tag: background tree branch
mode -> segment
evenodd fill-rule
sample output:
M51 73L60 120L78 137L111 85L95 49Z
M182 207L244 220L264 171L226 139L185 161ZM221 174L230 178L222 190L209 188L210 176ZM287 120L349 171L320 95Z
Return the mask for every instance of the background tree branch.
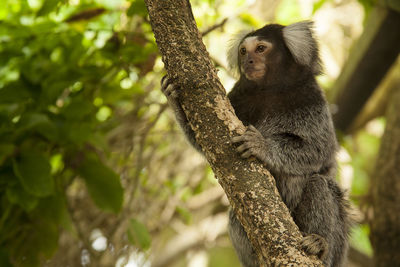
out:
M301 235L279 195L273 177L259 162L242 160L230 141L231 137L243 133L245 128L236 116L233 109L228 100L224 89L219 80L215 69L210 60L192 15L190 3L186 0L171 0L167 1L151 0L145 0L154 34L170 79L181 88L180 95L180 101L192 128L196 134L196 140L201 147L217 178L246 231L264 266L280 266L288 264L306 266L322 266L321 262L315 257L308 257L298 246Z
M382 138L379 154L377 160L374 174L371 178L372 206L374 211L374 215L370 223L371 227L371 240L374 250L374 262L375 266L399 266L400 262L400 256L399 252L400 246L400 239L398 238L400 234L400 195L399 197L400 181L399 163L400 155L400 117L399 113L400 103L400 91L398 90L392 94L392 98L387 109L387 123L385 132Z

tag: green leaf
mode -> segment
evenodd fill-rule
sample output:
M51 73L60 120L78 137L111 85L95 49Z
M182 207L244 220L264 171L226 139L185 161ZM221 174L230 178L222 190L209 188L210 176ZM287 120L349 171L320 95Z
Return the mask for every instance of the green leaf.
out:
M32 210L36 206L38 202L38 198L35 197L28 193L20 186L16 185L17 186L8 186L6 191L7 197L10 202L14 204L18 204L20 206L26 211L28 212Z
M50 258L55 252L57 250L59 233L58 227L54 224L50 223L43 223L45 222L41 223L37 226L37 242L40 246L41 251L44 255L46 258Z
M1 104L0 102L0 116L2 116L10 118L10 117L12 118L16 116L19 110L20 112L22 108L20 107L23 106L15 103L11 104Z
M96 158L92 156L87 157L79 168L79 174L84 178L89 192L92 198L98 207L106 211L117 213L121 210L123 201L123 189L118 175L114 171L103 164Z
M81 99L74 99L70 104L65 106L62 110L61 113L68 119L74 120L78 120L83 118L86 116L91 114L94 110L93 104L90 101Z
M9 256L7 250L3 248L0 248L0 266L5 267L10 267L14 266L10 263L9 259Z
M87 122L81 122L69 121L62 126L63 132L64 133L61 133L67 135L65 136L67 140L78 145L82 145L83 144L92 138L93 134L93 128L91 124Z
M38 16L42 16L47 14L51 12L57 5L59 1L60 0L44 0L44 2L42 6L38 12L37 14Z
M276 21L281 24L286 25L293 23L299 20L303 19L303 18L300 11L301 9L297 0L282 0L278 6L276 10Z
M45 258L49 258L53 255L57 248L59 235L59 230L57 226L44 220L35 222L26 227L24 232L20 233L19 240L20 241L16 248L14 252L15 253L14 257L16 261L15 266L26 266L28 267L41 266L40 263L44 256Z
M184 221L187 225L188 224L191 222L192 218L192 216L190 212L185 208L181 207L177 206L179 207L176 207L176 210L180 216Z
M51 174L55 174L55 173L59 172L65 168L62 156L62 154L54 154L56 155L52 155L50 159L51 169Z
M62 77L54 77L55 75L51 78L55 79L57 78L60 80L52 81L54 80L43 82L44 83L41 96L40 97L41 105L45 107L46 106L54 104L61 95L64 90L69 87L72 86L73 77L71 77L71 80L63 80L66 78Z
M25 152L21 154L20 159L14 160L13 165L15 174L19 179L24 189L31 194L35 196L42 197L47 196L53 193L54 186L54 182L50 174L51 168L48 160L46 156L38 152Z
M38 204L36 208L32 213L38 219L53 223L57 225L61 225L65 229L72 231L73 230L71 219L66 205L66 201L63 195L60 193L52 196L40 199Z
M357 225L353 227L352 228L350 238L350 242L351 246L355 248L365 254L369 256L372 256L373 252L369 238L369 234L370 230L368 225Z
M314 1L312 14L316 14L314 13L319 10L327 1L328 0L317 0L319 1L315 2Z
M138 246L142 249L145 250L149 248L151 244L151 237L145 225L135 219L131 219L127 233L128 237L128 240L133 244Z
M131 5L127 11L127 15L130 16L137 15L142 16L146 16L147 14L147 10L145 4L143 0L133 0Z
M241 13L240 16L241 21L246 24L253 27L260 27L261 23L260 21L251 14L249 13Z
M6 18L7 16L9 11L8 10L8 5L7 1L0 1L0 20L2 20ZM0 262L1 264L1 259ZM3 266L2 264L1 266Z
M2 165L6 158L14 153L14 148L16 147L12 144L0 144L0 165Z
M49 121L48 117L46 115L38 113L29 113L24 116L23 115L18 123L19 130L25 130L30 129L41 124L48 123Z
M39 133L43 136L52 141L57 140L58 136L58 131L56 127L49 119L47 115L39 113L28 113L21 117L20 121L19 121L17 126L18 126L17 134L20 134L30 130L33 130Z
M22 102L28 100L31 96L30 92L23 86L21 82L14 82L5 87L0 90L0 103L9 103Z

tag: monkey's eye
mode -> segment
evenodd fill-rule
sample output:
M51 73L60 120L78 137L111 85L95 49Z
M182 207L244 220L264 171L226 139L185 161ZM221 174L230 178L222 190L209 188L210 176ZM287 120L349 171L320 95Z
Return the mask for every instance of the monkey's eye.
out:
M264 51L266 48L267 47L263 45L259 45L257 46L255 51L259 53L265 52Z
M246 53L246 48L242 47L241 49L240 47L240 54L243 55Z

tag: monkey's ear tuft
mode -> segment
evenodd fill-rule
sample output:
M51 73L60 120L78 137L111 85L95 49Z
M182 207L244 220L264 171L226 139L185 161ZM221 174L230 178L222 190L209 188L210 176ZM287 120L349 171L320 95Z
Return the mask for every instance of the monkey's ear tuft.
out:
M313 21L302 21L287 26L283 28L283 37L285 42L287 46L294 58L297 63L310 67L315 74L319 74L321 71L320 59L319 59L317 42L314 37L313 28Z
M243 30L233 36L233 37L229 42L229 47L227 51L227 56L228 66L230 70L235 76L239 76L240 72L238 64L238 51L239 47L243 40L245 36L249 34L252 31L247 30Z

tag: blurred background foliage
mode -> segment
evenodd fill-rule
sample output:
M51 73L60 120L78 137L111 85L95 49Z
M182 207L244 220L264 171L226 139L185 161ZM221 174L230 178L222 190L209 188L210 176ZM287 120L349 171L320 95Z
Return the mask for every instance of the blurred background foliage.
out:
M226 232L228 203L205 161L185 142L159 89L160 78L165 74L149 23L143 0L1 0L0 5L0 266L227 266L239 266ZM305 19L314 19L326 73L318 79L328 94L346 59L351 46L363 31L363 22L374 4L374 0L267 0L193 0L192 6L200 31L205 32L204 41L228 91L235 81L226 65L225 53L232 35L243 29L256 28L271 22L286 24ZM341 137L339 181L349 190L350 197L357 208L360 225L355 227L352 236L352 245L365 254L371 255L367 224L369 180L386 120L382 117L373 120L350 135Z

